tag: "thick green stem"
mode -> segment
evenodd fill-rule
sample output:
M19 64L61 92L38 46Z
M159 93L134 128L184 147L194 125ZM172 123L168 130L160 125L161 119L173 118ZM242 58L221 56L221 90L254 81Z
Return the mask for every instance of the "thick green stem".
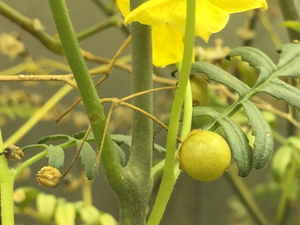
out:
M70 18L66 4L64 0L48 0L51 10L65 54L73 73L81 95L90 123L92 127L95 138L95 142L98 149L100 148L101 142L106 121L102 106L100 103L99 98L95 89L86 64L81 54L81 52ZM105 139L104 148L102 154L102 165L107 179L111 187L117 192L122 191L122 168L118 160L118 158L114 150L113 144L108 131Z
M13 183L12 174L8 167L7 160L4 154L0 156L0 188L1 208L1 224L10 225L14 225L14 213L13 192ZM0 131L0 153L4 152L4 147L2 139L1 130Z
M130 152L130 156L127 168L124 174L125 179L130 179L127 188L127 195L121 197L120 206L121 224L132 225L141 225L146 223L146 212L152 189L152 181L150 176L152 164L153 138L153 121L144 115L136 111L133 111L132 120L132 142ZM143 25L135 21L131 26L131 35L132 71L132 94L143 91L148 90L153 88L152 73L152 54L151 31L151 27ZM153 92L137 97L132 100L132 104L142 109L151 114L153 113ZM143 2L143 0L132 0L131 3L131 9L135 8Z
M174 169L175 163L174 159L176 147L176 142L177 132L179 124L179 120L182 106L190 73L190 69L192 58L192 54L194 41L195 19L195 0L187 1L187 9L186 28L184 42L184 54L182 63L182 67L180 71L180 75L178 83L179 88L176 90L171 113L169 128L167 139L167 145L165 167L162 181L160 189L154 206L147 225L155 225L159 224L174 186L177 176L178 173L174 174Z
M280 7L285 21L286 20L300 21L300 5L299 0L279 0ZM289 28L287 28L288 33L291 41L295 39L296 39L300 40L300 33L293 30Z

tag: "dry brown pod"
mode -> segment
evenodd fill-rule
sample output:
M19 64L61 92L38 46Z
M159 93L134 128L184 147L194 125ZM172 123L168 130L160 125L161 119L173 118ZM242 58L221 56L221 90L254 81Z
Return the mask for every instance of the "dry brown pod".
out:
M51 166L45 166L40 170L36 176L36 178L40 185L46 186L47 187L54 188L58 186L62 177L62 176L59 170Z

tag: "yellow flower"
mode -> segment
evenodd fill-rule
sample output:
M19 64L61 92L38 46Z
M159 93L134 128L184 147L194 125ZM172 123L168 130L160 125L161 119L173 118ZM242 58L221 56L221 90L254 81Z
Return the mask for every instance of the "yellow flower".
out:
M128 14L129 11L129 0L117 0L117 4L125 17L124 25L125 25L134 21L137 21L143 24L152 26L153 55L154 65L162 67L172 63L176 63L181 61L183 53L183 35L185 31L186 11L186 0L150 0L141 5ZM211 34L216 33L223 29L226 25L229 19L230 14L249 10L262 7L267 10L267 5L266 0L196 0L196 21L195 34L203 39L207 42ZM175 34L173 32L177 30Z

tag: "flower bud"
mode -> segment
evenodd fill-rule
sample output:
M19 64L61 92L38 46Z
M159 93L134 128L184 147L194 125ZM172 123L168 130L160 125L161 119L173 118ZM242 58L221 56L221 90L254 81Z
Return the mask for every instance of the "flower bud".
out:
M4 149L4 153L6 157L7 158L13 160L21 160L22 157L24 157L24 153L23 153L22 149L14 145L10 145L8 146Z
M59 183L62 176L59 170L53 167L49 166L45 166L40 170L36 176L36 178L40 185L42 185L48 187L53 188L57 187Z

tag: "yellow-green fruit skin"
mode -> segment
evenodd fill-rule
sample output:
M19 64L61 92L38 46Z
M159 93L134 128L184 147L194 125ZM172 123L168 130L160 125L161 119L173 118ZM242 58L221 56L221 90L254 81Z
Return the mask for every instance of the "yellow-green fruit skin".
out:
M190 80L191 88L192 92L193 106L205 106L209 100L210 90L206 81L203 79L202 78L192 75L190 76Z
M193 178L197 180L204 181L211 181L216 179L222 176L228 167L231 161L231 154L230 149L226 141L219 135L213 132L208 131L204 131L196 129L191 132L190 133L183 142L179 150L178 156L180 164L181 169L185 170L188 175Z

